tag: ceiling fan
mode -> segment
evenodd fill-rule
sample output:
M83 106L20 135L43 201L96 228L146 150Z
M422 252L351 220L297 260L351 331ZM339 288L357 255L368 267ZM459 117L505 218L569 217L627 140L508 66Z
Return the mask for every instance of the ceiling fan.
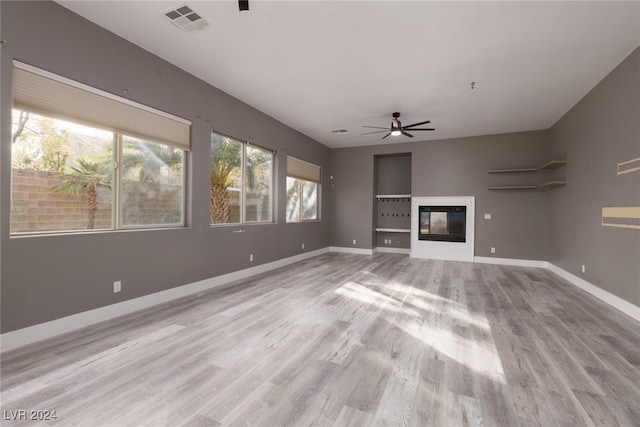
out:
M415 128L418 126L426 124L431 123L430 121L426 121L420 122L405 126L402 125L399 119L401 113L397 112L393 112L393 117L390 128L385 127L367 126L362 126L366 128L382 129L384 130L370 132L361 134L362 135L366 135L378 133L389 132L381 138L384 139L391 135L395 136L402 135L407 136L412 138L414 136L405 131L434 131L434 128Z

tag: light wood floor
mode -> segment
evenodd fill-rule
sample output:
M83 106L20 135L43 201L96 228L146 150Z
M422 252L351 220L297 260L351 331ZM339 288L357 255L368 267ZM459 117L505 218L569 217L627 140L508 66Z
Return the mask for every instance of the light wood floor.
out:
M51 425L104 426L227 426L454 426L473 425L496 426L640 426L640 324L562 280L547 270L413 259L392 253L370 256L330 253L247 280L5 354L2 360L2 412L21 410L55 410L58 418ZM6 421L2 425L28 425Z

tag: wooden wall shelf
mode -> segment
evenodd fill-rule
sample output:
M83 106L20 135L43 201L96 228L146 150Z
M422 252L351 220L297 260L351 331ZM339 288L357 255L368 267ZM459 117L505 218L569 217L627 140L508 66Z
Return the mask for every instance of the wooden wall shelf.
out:
M401 233L410 233L411 231L410 229L406 229L386 228L376 228L375 231L378 232L382 232Z
M564 181L550 181L545 183L538 186L539 189L545 189L547 190L563 186L567 183Z
M412 195L408 194L397 194L395 195L375 195L376 199L410 199Z
M521 168L499 169L493 169L488 171L489 174L502 174L525 173L530 173L542 171L549 171L560 167L566 165L566 160L552 160L538 168ZM552 180L539 185L515 185L493 186L488 187L489 190L532 190L537 189L548 190L563 186L567 183L562 180Z
M513 173L524 173L537 172L539 168L515 168L513 169L499 169L489 170L488 173L492 174Z
M489 190L534 190L538 188L538 186L534 185L522 185L518 186L514 185L515 186L496 186L488 187Z
M566 164L566 160L553 160L540 167L540 170L550 170L555 169L562 166Z

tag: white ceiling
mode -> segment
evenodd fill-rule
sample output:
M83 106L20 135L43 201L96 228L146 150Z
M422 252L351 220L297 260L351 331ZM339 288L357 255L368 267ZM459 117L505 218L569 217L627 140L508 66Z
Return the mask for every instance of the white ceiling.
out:
M250 11L239 12L237 1L72 1L59 3L331 148L410 141L407 136L381 138L384 134L361 136L363 125L389 126L393 111L401 112L403 125L431 119L435 132L415 132L415 141L548 129L640 44L640 2L559 2L303 1L250 0ZM166 20L162 12L186 3L213 25L189 35ZM344 127L349 133L334 136L329 130Z

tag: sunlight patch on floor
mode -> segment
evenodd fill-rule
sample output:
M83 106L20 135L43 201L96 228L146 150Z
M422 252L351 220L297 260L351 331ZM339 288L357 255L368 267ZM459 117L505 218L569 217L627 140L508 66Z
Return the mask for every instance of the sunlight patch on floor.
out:
M402 302L355 282L349 281L339 288L335 290L337 294L347 298L355 298L365 303L372 304L382 309L389 310L395 312L400 312L415 317L421 317L420 313L413 309L404 307Z
M392 322L405 332L415 337L444 355L472 370L492 380L506 385L506 381L501 361L494 344L485 342L479 342L456 335L447 330L439 328L434 328L427 324L420 325L416 323L403 320Z
M353 281L349 281L334 291L340 296L359 300L367 304L371 304L385 311L408 316L389 316L388 320L406 333L416 338L451 359L474 371L502 384L506 384L503 368L496 348L493 342L479 341L457 335L446 329L431 325L427 323L428 315L435 313L442 313L448 319L457 321L462 327L471 329L477 328L484 332L489 332L490 326L487 319L480 315L469 312L460 304L398 282L387 283L384 287L389 290L404 296L404 300L400 300ZM428 301L437 301L437 305ZM446 328L450 326L448 320ZM473 331L469 333L473 338Z

